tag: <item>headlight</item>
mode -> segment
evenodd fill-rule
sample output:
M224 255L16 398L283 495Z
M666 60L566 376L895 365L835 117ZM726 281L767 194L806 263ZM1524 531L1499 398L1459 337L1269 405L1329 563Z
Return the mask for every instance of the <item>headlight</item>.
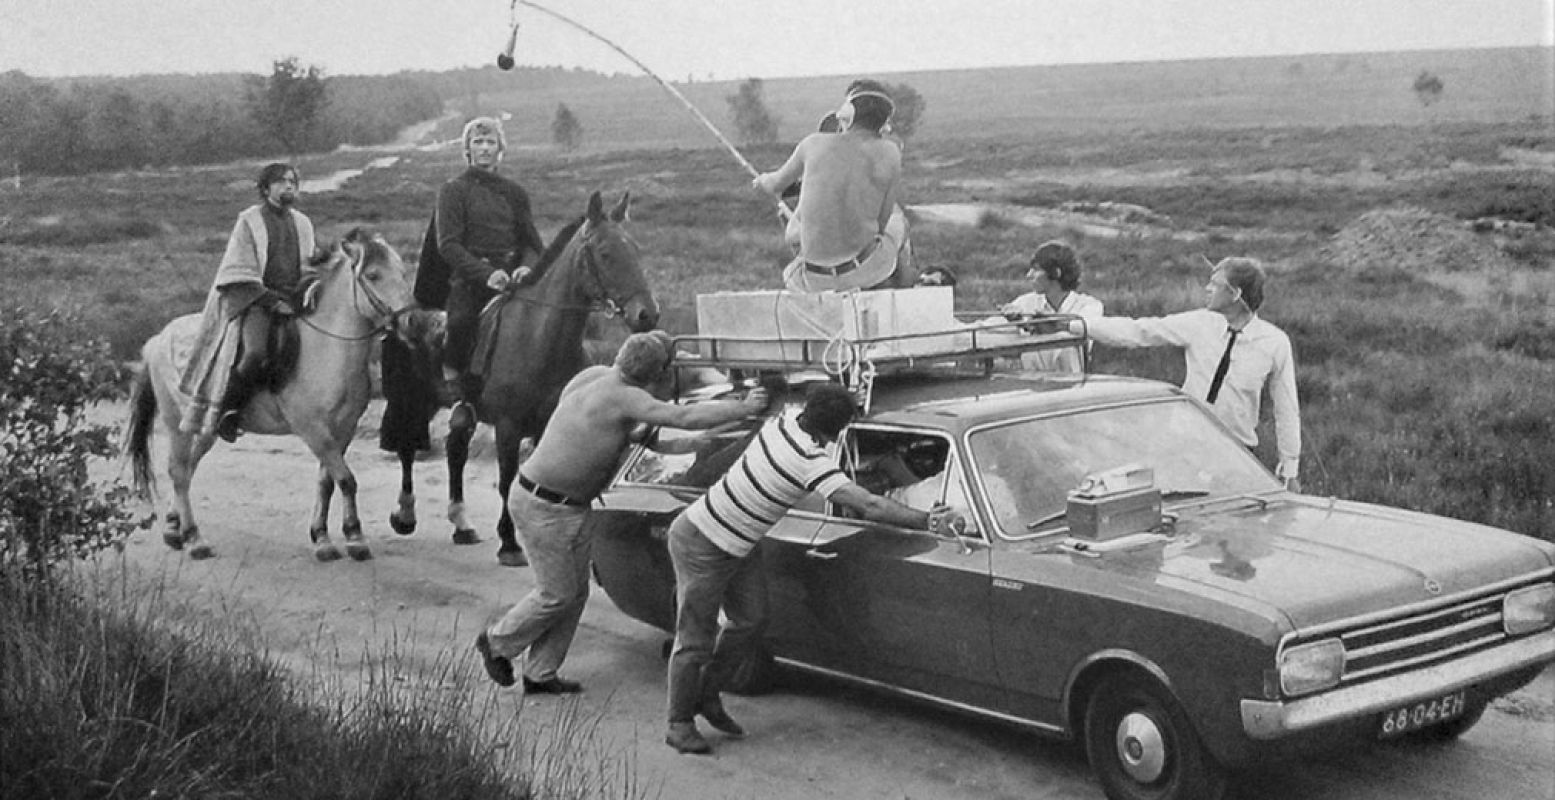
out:
M1290 648L1280 654L1278 668L1281 688L1289 696L1299 696L1320 690L1337 684L1342 676L1345 662L1345 649L1340 639L1328 639Z
M1555 584L1542 584L1521 589L1508 593L1503 602L1503 625L1506 632L1510 635L1524 634L1541 630L1555 625Z

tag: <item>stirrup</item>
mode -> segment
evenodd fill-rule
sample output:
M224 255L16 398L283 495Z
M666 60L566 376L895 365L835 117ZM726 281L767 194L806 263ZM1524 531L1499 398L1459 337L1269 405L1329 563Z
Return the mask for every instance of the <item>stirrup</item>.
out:
M229 410L222 413L218 420L215 431L217 436L226 442L233 443L241 436L243 431L240 426L241 414L240 410Z
M449 417L449 427L450 433L462 433L474 430L477 422L477 415L473 406L468 401L460 400L454 404Z

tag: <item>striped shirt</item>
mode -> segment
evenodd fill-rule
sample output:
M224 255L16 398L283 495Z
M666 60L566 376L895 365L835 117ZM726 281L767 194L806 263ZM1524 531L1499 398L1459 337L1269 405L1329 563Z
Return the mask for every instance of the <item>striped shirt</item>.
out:
M833 458L789 417L781 416L767 422L731 469L702 497L686 509L687 518L706 538L736 558L747 555L786 512L812 491L828 496L849 483L850 479L838 468Z

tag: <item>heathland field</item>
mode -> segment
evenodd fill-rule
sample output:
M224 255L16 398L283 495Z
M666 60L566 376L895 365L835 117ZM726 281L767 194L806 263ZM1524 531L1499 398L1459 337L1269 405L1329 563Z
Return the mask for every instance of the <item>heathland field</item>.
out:
M1062 235L1079 246L1086 268L1082 289L1103 299L1110 313L1137 315L1183 310L1202 303L1203 257L1250 254L1266 260L1274 273L1264 314L1294 338L1305 431L1303 480L1307 491L1419 509L1555 538L1555 313L1555 158L1549 49L1016 69L877 76L916 87L928 105L919 135L906 144L907 189L918 259L959 272L958 307L988 310L1022 290L1019 266L1044 239ZM632 192L634 228L670 328L688 331L696 292L774 287L785 253L772 203L751 190L744 169L653 82L633 77L570 90L566 97L482 94L480 108L514 114L506 171L528 188L547 236L581 211L589 191ZM235 214L253 199L255 163L6 182L0 191L0 302L80 306L90 329L126 361L167 319L199 309ZM438 184L463 166L456 146L343 152L300 158L304 180L379 163L335 190L307 194L301 204L329 238L360 224L378 228L413 264ZM743 150L757 168L773 169L800 135L837 100L845 78L769 81L766 97L782 120L783 143ZM1178 353L1100 350L1098 370L1179 380ZM585 128L585 148L569 155L540 144L558 99L574 109ZM721 126L734 82L682 87ZM1444 79L1441 98L1427 107L1410 87L1422 69ZM464 107L432 137L446 139Z

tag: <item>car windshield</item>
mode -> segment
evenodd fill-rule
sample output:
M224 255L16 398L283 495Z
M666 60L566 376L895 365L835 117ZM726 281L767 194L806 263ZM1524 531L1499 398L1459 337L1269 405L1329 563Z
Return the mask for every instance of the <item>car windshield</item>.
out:
M1183 400L1097 409L977 429L969 438L972 458L994 522L1007 537L1019 537L1057 529L1064 520L1068 494L1088 475L1130 465L1140 465L1154 470L1154 483L1168 503L1180 498L1259 492L1278 488L1278 484L1244 446L1228 435L1200 407Z

